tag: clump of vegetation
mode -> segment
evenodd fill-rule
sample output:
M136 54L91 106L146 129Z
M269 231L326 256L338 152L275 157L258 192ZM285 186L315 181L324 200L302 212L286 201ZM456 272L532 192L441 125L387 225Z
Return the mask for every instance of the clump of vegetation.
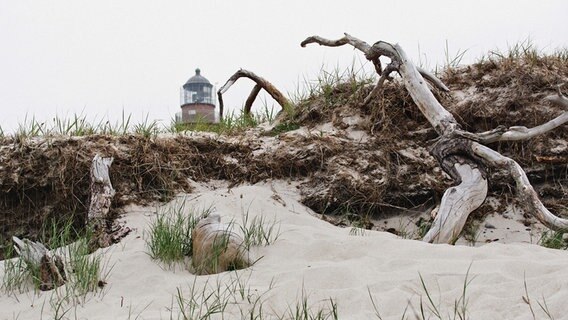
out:
M158 211L157 216L151 223L148 237L146 241L150 256L170 266L187 258L192 257L193 251L192 233L200 220L209 216L213 211L212 207L199 211L192 208L186 208L185 200L181 200L162 212ZM242 216L242 224L238 226L242 234L243 248L247 252L254 246L265 246L274 243L278 238L280 234L279 224L275 221L268 221L262 216L250 217L248 209ZM216 270L221 256L227 249L233 232L234 222L232 221L226 225L227 230L222 231L224 236L215 237L211 248L212 254L201 258L203 265L195 266L197 274L207 270ZM236 265L229 266L229 270L241 269L249 266L249 262L254 263L254 261L249 261L249 257L234 256Z
M242 214L242 222L239 227L243 235L245 248L248 250L254 246L267 246L275 242L280 236L280 226L276 220L268 221L264 215L260 215L256 216L251 219L249 215L249 210Z
M277 115L275 112L273 107L269 107L265 101L264 103L264 107L260 113L251 112L251 114L246 114L242 109L240 112L232 111L228 114L224 115L222 119L218 122L213 123L205 119L197 119L196 121L189 123L178 123L173 120L168 131L172 133L189 132L210 132L222 135L234 135L242 132L248 129L256 127L260 124L266 122L271 123L275 120Z
M172 303L170 309L170 318L187 320L194 319L209 319L216 316L234 318L240 316L241 319L283 319L306 320L328 320L338 319L338 311L337 302L333 299L325 300L326 304L315 303L309 299L304 289L302 289L301 297L293 303L288 305L287 311L279 312L265 306L265 296L273 289L274 283L271 283L265 292L251 289L248 283L250 276L246 277L235 271L230 273L225 283L213 282L208 279L202 284L198 283L197 276L187 290L178 287L172 298Z
M171 266L174 263L181 261L186 257L191 257L192 251L191 234L199 219L208 216L213 208L206 209L199 213L193 209L185 207L185 201L178 201L176 204L161 212L158 210L156 217L151 223L146 243L151 257Z
M568 248L568 241L566 241L564 236L564 232L545 230L542 234L538 242L542 246L547 248L567 250Z
M61 256L64 266L66 282L62 288L55 288L56 291L63 291L64 295L58 295L68 302L83 298L90 292L95 292L104 286L112 268L106 264L101 253L92 253L90 246L92 233L88 231L84 232L79 232L73 228L72 220L62 224L54 222L44 229L44 236L50 234L46 240L47 248L54 254ZM38 290L42 284L39 266L27 263L20 257L4 260L4 271L1 288L6 294L22 293L31 289ZM13 246L8 246L8 254L13 254ZM58 235L54 237L51 233ZM74 241L70 239L78 239Z

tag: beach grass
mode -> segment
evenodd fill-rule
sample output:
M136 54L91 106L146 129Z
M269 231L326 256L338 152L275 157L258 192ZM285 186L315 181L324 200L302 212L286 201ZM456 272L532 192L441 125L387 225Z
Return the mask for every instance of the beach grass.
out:
M211 207L204 209L199 212L193 208L186 208L186 204L185 200L180 200L165 209L158 209L154 220L150 223L150 227L146 241L150 256L154 259L159 260L169 266L181 261L186 257L191 256L192 251L191 234L199 219L208 216L213 210Z
M254 246L267 246L275 242L280 237L280 225L277 220L274 219L270 221L263 215L258 215L252 218L250 217L249 213L250 207L240 216L243 218L239 227L243 235L245 248L248 250Z
M146 243L150 257L159 261L170 267L192 256L192 233L199 220L206 217L215 210L212 206L201 210L191 207L186 207L186 200L182 199L164 209L157 210L156 217L151 221ZM249 209L243 212L240 226L231 220L227 225L226 234L232 233L233 227L238 226L243 236L243 248L248 251L254 246L266 246L275 242L280 235L280 224L275 220L269 220L261 215L250 218ZM204 269L209 269L209 263L216 266L218 257L225 251L230 237L220 237L213 242L211 259L207 259L208 266L200 266ZM240 269L245 266L236 265L234 269Z

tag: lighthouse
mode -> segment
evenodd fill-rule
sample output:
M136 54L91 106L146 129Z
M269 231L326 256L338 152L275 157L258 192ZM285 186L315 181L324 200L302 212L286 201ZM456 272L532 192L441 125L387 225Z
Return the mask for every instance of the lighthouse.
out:
M181 113L176 114L176 121L179 123L212 123L216 122L215 113L215 100L213 86L206 78L201 75L201 70L197 68L194 75L182 86L180 97Z

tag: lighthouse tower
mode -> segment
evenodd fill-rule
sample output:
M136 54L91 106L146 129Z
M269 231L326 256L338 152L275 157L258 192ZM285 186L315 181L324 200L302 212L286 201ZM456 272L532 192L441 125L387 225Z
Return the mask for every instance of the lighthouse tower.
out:
M178 123L212 123L216 121L215 114L215 102L213 86L206 78L201 75L201 70L197 68L194 75L181 87L180 102L182 111L175 116Z

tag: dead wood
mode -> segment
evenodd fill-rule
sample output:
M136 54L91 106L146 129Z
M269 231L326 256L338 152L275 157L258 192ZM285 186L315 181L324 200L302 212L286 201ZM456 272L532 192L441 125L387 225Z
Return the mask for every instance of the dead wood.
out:
M342 46L348 43L365 54L367 59L372 62L377 73L382 76L383 72L380 60L380 56L383 55L390 57L393 52L390 47L389 49L390 44L382 43L387 45L383 47L384 51L376 52L377 48L373 49L369 44L361 40L346 33L344 33L344 37L337 40L331 40L323 38L319 36L312 36L307 38L301 42L301 46L304 47L308 44L315 43L324 46L335 47ZM416 69L420 73L436 87L445 92L449 91L448 87L439 79L434 75L427 71L417 66ZM388 66L387 68L384 70L388 70Z
M378 84L367 97L365 104L379 91L390 73L395 70L400 74L405 87L420 111L436 131L440 137L431 152L437 159L440 165L454 180L458 185L447 190L444 194L432 227L423 239L428 242L443 243L453 243L459 235L469 214L480 206L486 197L488 188L484 170L487 163L494 165L507 165L512 176L517 182L518 193L531 199L527 209L535 211L533 214L546 225L564 231L566 226L564 220L552 215L541 203L521 168L513 161L486 147L482 146L478 142L527 139L554 129L568 120L564 114L541 126L531 129L514 128L508 131L496 130L479 136L462 130L455 118L439 102L426 84L425 78L429 80L434 86L444 91L448 91L447 87L434 76L414 66L402 48L397 44L393 45L381 40L372 46L346 33L342 39L330 40L315 36L309 37L301 43L302 47L310 43L317 43L321 45L334 47L349 44L363 52L369 61L377 61L382 55L391 59L385 73L377 72L381 77ZM566 98L559 94L559 96L547 99L558 104L566 105Z
M90 221L106 219L111 206L112 200L115 194L115 191L110 180L109 169L113 161L113 157L103 158L98 154L93 158L90 172L91 176L91 184L90 188L91 192L91 198L88 215L88 220Z
M64 284L67 280L63 262L60 256L52 254L42 243L31 241L27 239L22 240L17 237L13 237L14 247L16 251L24 262L33 270L38 270L39 274L39 289L43 291L51 290Z
M93 231L93 238L90 240L92 249L103 247L107 247L125 237L131 230L127 227L114 226L109 228L108 225L113 223L108 215L112 204L112 200L115 194L115 191L110 180L109 170L113 161L113 157L103 158L98 154L93 158L90 172L91 178L91 198L89 208L87 225L91 227Z
M245 115L249 115L253 103L261 89L263 89L270 94L271 97L281 106L282 110L285 110L291 106L289 100L271 83L265 79L248 70L240 69L232 75L222 87L218 90L219 110L219 116L221 120L223 116L224 103L222 96L239 78L244 77L248 78L254 81L256 84L253 88L245 104L244 113Z
M248 251L241 236L231 230L232 225L221 223L221 217L217 214L212 214L201 219L192 231L192 264L197 274L212 274L249 267L251 264Z
M550 131L568 122L568 111L565 111L555 118L541 125L531 128L530 129L524 126L516 126L506 129L502 127L482 133L471 135L472 139L480 142L486 144L499 141L510 141L527 140ZM545 100L555 104L567 110L568 110L568 99L559 92L558 95L547 96Z
M506 169L515 182L518 195L527 213L531 214L547 227L555 231L568 232L568 220L556 216L547 209L540 200L536 192L529 181L525 172L516 161L500 154L490 148L478 143L473 143L472 148L473 152L478 156L484 159L488 164Z

